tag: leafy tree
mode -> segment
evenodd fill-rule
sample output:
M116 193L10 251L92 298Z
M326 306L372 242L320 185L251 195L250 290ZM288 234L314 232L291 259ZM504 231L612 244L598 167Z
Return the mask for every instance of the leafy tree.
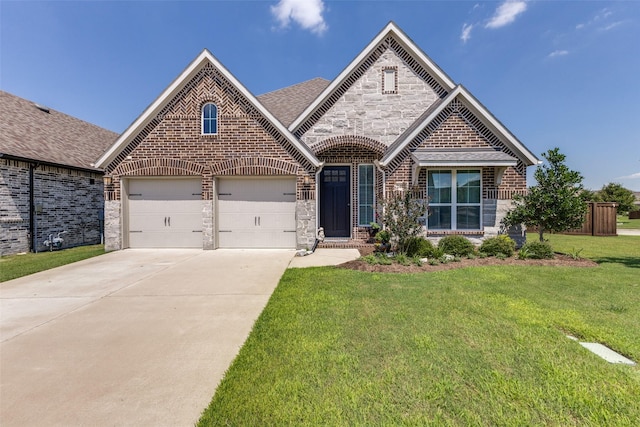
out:
M635 197L632 191L625 188L620 184L616 183L610 183L602 187L602 189L598 191L598 197L599 201L608 202L614 202L618 204L618 212L628 212L636 210L638 208L634 205Z
M543 235L545 231L558 232L580 227L584 220L588 204L581 198L583 176L579 172L570 170L564 163L566 156L560 153L559 148L555 148L541 155L549 162L538 167L534 174L537 185L530 187L527 195L514 195L515 208L506 215L503 222L507 227L523 224L529 227L538 227L540 242L544 241Z
M600 201L599 196L597 191L595 191L588 189L584 189L580 192L580 196L584 201L589 202L593 201L594 202Z
M427 210L428 202L422 196L418 190L407 190L409 191L397 192L387 197L383 203L382 219L386 228L390 233L395 244L398 253L405 254L413 238L417 237L422 231L422 226L420 223L419 218L424 216Z

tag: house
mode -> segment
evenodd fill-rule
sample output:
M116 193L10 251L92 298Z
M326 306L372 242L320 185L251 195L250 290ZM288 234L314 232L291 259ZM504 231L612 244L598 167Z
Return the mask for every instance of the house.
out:
M31 251L50 250L44 243L62 232L63 247L100 243L102 238L103 187L102 178L103 172L90 165L118 137L115 133L0 90L0 256Z
M430 215L425 219L425 234L434 240L448 234L459 234L478 240L499 234L501 219L511 206L511 195L526 191L526 168L539 160L464 87L453 82L404 32L390 22L334 80L315 79L255 98L209 51L204 50L95 163L105 170L105 233L107 250L135 247L259 248L311 248L321 226L328 240L355 241L365 237L381 201L389 194L418 186L430 197ZM523 240L520 230L510 230L517 239Z

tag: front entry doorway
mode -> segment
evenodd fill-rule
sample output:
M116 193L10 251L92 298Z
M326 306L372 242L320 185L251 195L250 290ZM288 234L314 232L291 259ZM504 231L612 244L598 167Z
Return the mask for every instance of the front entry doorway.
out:
M350 215L351 209L350 186L351 181L350 176L350 166L325 166L320 175L320 222L319 226L324 228L325 237L350 237Z

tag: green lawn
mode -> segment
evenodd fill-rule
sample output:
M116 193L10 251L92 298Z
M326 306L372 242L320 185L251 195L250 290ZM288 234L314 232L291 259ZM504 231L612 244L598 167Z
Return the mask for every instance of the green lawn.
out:
M50 252L30 253L25 254L0 257L0 282L6 281L31 274L103 254L105 253L103 245L93 245L73 248Z
M587 341L598 341L640 362L640 238L629 236L605 238L554 235L549 238L556 249L568 252L583 248L581 255L596 259L601 265L589 268L504 266L461 269L434 273L404 274L367 273L331 268L288 269L239 354L231 366L199 423L203 425L253 426L258 425L552 425L636 425L640 417L640 368L609 364L564 336L569 333Z
M623 216L618 214L617 219L617 228L620 229L640 229L640 219L629 219L628 215Z

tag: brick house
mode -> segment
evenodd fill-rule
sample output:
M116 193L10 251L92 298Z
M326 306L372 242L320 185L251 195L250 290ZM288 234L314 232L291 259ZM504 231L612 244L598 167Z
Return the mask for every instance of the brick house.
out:
M303 248L312 246L319 227L323 227L328 240L355 241L364 237L382 199L391 192L418 187L430 198L430 214L425 220L425 235L435 239L448 234L462 234L477 240L498 234L502 217L510 207L513 193L526 191L526 168L539 160L462 86L456 84L393 23L389 23L333 81L315 79L257 97L253 96L209 51L203 51L96 162L105 172L106 249L112 250L130 247L195 247L208 249L251 247ZM521 241L519 230L510 230Z
M118 137L115 133L0 90L0 256L31 251L41 251L50 249L42 243L49 239L49 235L63 232L64 247L101 243L102 237L103 185L102 172L90 164Z

